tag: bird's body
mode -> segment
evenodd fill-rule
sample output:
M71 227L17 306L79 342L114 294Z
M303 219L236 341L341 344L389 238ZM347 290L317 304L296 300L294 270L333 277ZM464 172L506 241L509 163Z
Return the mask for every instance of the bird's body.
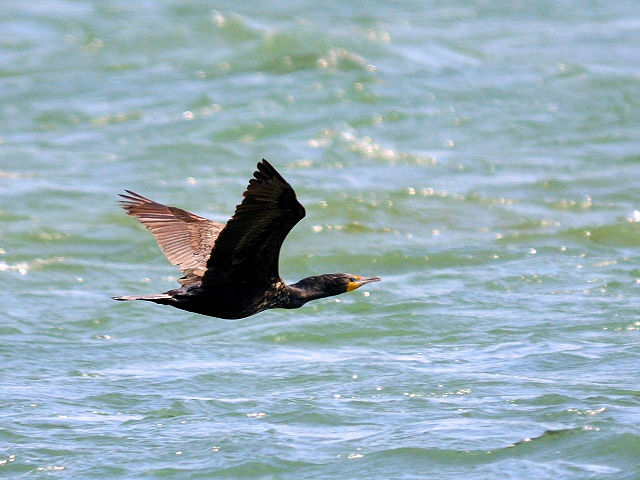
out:
M284 284L280 283L263 288L250 284L220 285L214 289L205 289L199 284L183 287L161 294L144 296L122 297L116 298L124 300L145 300L160 304L167 305L192 312L214 317L229 319L243 318L260 312L270 308L286 308L290 304L288 290Z
M308 301L350 291L366 283L378 281L378 277L362 277L346 274L327 274L305 278L294 285L286 285L279 276L278 265L280 249L287 234L305 215L305 210L297 200L294 190L267 161L263 159L243 195L244 199L226 225L203 218L181 209L160 204L127 190L127 194L122 194L122 205L129 215L134 216L153 233L168 260L182 270L185 276L178 280L182 287L161 294L113 297L117 300L144 300L214 317L229 319L243 318L271 308L298 308Z

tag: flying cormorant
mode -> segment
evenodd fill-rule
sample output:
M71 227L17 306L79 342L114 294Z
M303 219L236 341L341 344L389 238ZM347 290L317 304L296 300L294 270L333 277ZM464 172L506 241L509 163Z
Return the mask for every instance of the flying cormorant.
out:
M155 295L112 297L116 300L144 300L214 317L229 319L243 318L271 308L297 308L309 301L351 291L367 283L379 281L380 277L364 277L343 273L318 275L305 278L294 284L286 285L280 277L278 266L280 249L287 234L305 215L305 208L298 202L294 189L264 158L257 167L243 195L244 199L226 225L206 219L181 209L160 204L128 190L123 194L121 204L128 214L135 217L152 232L164 254L171 263L178 266L185 276L178 280L182 287Z

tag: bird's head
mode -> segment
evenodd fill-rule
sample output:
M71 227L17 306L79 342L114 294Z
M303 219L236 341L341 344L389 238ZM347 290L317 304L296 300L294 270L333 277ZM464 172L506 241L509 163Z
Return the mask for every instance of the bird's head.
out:
M332 296L352 291L368 283L380 281L380 277L365 277L351 274L341 273L335 274L325 274L316 276L308 277L291 286L300 290L308 294L308 300Z
M346 292L349 292L358 288L368 283L381 281L380 277L375 276L373 277L364 277L356 275L346 274L339 274L342 283L346 282Z

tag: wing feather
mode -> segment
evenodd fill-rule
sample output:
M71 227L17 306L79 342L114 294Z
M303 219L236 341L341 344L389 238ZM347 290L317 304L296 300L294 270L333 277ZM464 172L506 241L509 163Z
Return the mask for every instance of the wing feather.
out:
M294 189L264 158L257 166L257 170L243 195L244 199L219 235L206 265L206 272L203 278L203 285L240 280L244 282L268 283L279 279L278 263L281 246L290 230L305 216L304 207L298 202Z
M207 261L218 236L224 225L204 218L179 208L167 206L153 201L129 190L125 190L127 194L121 194L121 205L129 215L133 216L154 234L158 244L167 258L173 265L177 265L186 277L181 283L185 284L190 282L194 276L201 278L205 273Z

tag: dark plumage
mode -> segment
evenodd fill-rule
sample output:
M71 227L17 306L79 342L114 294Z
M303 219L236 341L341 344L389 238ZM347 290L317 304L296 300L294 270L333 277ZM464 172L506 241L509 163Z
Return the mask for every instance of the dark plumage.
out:
M116 300L144 300L210 316L229 319L243 318L270 308L297 308L309 301L350 291L370 282L380 281L379 277L363 277L341 273L307 277L292 285L286 285L280 277L278 267L280 249L287 234L305 215L305 210L298 201L292 186L263 158L243 195L244 199L226 225L203 218L181 209L160 204L128 190L123 194L121 204L128 214L135 217L154 234L161 249L169 261L180 268L184 276L178 280L182 287L156 295L112 297Z

